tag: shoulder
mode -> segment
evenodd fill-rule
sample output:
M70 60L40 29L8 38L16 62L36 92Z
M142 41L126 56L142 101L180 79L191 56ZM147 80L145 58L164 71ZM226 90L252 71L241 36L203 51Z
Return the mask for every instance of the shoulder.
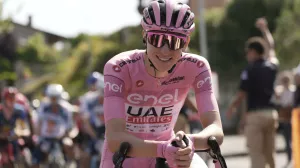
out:
M63 100L61 100L60 103L61 107L66 111L71 111L72 107L73 108L72 104L67 101Z
M113 57L105 64L104 69L104 75L109 74L122 73L122 71L126 71L126 68L139 61L142 61L142 53L146 51L143 50L132 50L124 52L123 52Z
M182 56L182 58L177 62L180 63L180 66L184 67L185 70L190 73L193 72L197 75L201 74L201 73L206 71L210 71L210 67L209 63L206 58L203 57L195 54L187 53L183 53Z

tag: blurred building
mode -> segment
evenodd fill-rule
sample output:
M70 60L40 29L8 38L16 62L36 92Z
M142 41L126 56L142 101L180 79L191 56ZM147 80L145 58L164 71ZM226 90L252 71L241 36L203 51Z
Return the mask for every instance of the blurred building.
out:
M22 44L26 42L28 38L36 33L41 33L44 35L46 43L50 44L51 45L57 42L67 40L67 38L47 32L40 30L37 29L32 27L32 18L33 17L29 16L27 25L22 25L18 23L14 22L13 23L14 26L13 31L12 33L17 42L22 45Z

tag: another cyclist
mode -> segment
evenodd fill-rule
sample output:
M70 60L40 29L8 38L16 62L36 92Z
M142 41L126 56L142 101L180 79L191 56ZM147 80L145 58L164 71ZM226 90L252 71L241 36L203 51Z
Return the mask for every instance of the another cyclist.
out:
M42 103L38 110L38 121L36 133L39 137L39 146L35 152L35 156L33 162L37 166L42 163L47 161L47 154L56 142L57 141L59 142L63 150L68 148L68 146L64 145L63 140L64 138L68 138L69 133L72 129L73 125L73 121L72 114L65 105L64 100L61 100L62 93L64 92L62 85L58 84L50 84L46 90L46 95L48 99Z
M10 167L15 160L19 153L17 140L21 137L24 136L28 136L30 133L27 123L27 119L25 111L21 108L18 108L15 104L15 98L18 93L17 89L13 87L6 87L8 88L4 88L1 94L2 103L0 105L0 152L2 153L1 160L2 161L8 164L9 165L4 165L4 167ZM6 155L3 154L5 153Z
M99 140L101 139L103 142L105 130L103 119L104 121L103 114L103 88L104 82L103 75L98 72L92 72L87 79L87 83L89 91L84 94L80 99L80 109L82 118L83 126L82 130L84 131L83 136L85 136L87 141L86 144L86 151L82 154L83 158L82 159L85 166L91 165L91 167L99 167L99 164L96 162L100 162L99 157L99 151L101 147L97 147L97 144L101 144Z
M208 149L207 141L210 136L215 136L221 145L223 136L222 126L217 102L212 89L210 66L206 59L198 55L183 52L188 45L190 40L190 34L194 29L194 15L191 11L188 5L180 3L174 0L159 0L157 1L151 1L150 5L144 9L143 19L141 23L143 28L143 39L146 46L146 50L134 50L121 53L115 56L107 62L104 68L105 89L104 92L104 112L106 131L106 136L102 153L101 168L113 167L112 157L114 152L118 150L121 142L127 141L133 146L129 153L130 158L126 159L123 165L124 168L134 168L141 167L154 168L156 157L165 158L170 167L192 168L197 167L207 167L201 158L194 154L194 149ZM189 146L185 146L181 141L185 133L181 131L174 134L173 129L177 119L180 110L191 87L195 90L196 99L199 117L203 125L204 129L200 133L194 134L187 134L189 141ZM170 142L175 140L179 143L180 147L173 147Z

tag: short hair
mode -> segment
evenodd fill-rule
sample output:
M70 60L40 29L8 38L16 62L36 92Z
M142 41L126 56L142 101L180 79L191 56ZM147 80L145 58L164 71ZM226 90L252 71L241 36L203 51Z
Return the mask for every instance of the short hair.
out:
M245 48L248 50L248 49L252 49L256 51L259 55L263 55L265 52L266 48L266 44L265 40L260 37L253 37L247 40Z

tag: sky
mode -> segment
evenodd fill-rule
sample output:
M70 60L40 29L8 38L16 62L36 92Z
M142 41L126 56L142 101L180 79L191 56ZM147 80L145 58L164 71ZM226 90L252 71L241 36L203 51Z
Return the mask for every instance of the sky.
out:
M32 15L32 27L48 32L66 37L73 37L82 32L90 34L110 34L126 26L133 25L139 25L142 16L137 12L138 0L4 0L3 12L2 14L4 18L11 16L14 21L21 24L27 24L29 15Z

